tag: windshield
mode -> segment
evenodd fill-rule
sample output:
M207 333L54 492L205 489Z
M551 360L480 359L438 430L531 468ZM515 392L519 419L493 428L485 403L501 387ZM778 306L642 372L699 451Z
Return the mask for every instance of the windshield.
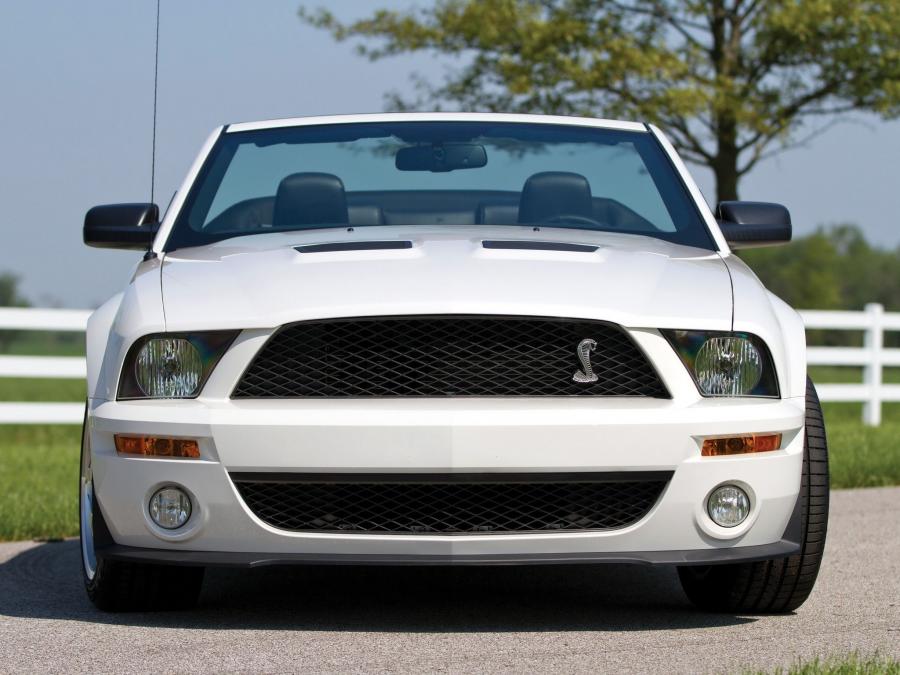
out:
M544 228L574 228L651 236L682 244L714 250L715 245L681 181L656 139L649 133L562 125L501 122L371 122L282 128L222 134L195 182L166 244L166 250L206 244L231 237L270 232L328 228L403 225L530 226Z

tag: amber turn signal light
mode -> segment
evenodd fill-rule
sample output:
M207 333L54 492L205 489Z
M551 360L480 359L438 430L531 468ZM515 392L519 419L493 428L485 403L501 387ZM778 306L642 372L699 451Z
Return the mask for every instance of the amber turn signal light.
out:
M145 436L126 436L117 434L114 439L117 452L121 455L167 457L200 458L199 446L196 440L179 439L163 437Z
M702 456L717 456L732 455L773 451L781 448L782 434L754 434L743 436L705 439L702 446Z

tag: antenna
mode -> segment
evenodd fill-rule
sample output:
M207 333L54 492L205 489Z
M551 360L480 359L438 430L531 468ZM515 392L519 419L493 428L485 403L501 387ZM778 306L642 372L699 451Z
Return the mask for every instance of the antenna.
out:
M155 45L154 77L153 100L152 142L151 157L151 178L150 201L153 204L155 193L155 161L156 139L158 75L159 49L160 0L156 1L156 22Z

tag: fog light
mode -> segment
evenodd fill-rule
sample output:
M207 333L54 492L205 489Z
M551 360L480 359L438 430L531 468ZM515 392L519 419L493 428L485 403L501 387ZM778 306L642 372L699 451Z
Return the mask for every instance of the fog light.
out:
M713 491L708 500L707 509L710 518L719 526L729 528L739 525L746 519L750 511L750 499L745 491L734 485L724 485Z
M190 517L192 509L191 501L187 494L177 487L169 486L159 490L150 498L149 509L150 516L154 523L165 529L176 529L184 525Z

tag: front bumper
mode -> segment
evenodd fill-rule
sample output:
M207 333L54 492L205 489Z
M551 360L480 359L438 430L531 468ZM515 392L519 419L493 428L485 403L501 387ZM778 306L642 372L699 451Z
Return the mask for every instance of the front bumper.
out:
M108 557L186 564L251 566L278 563L483 564L598 562L608 561L683 564L762 559L795 553L799 540L790 525L797 503L802 469L804 400L695 400L687 404L671 400L500 399L287 401L239 401L219 399L184 401L93 402L88 415L95 490L108 533L99 553ZM262 522L243 504L228 474L232 472L293 472L313 473L529 473L655 471L675 472L660 499L645 517L630 526L614 530L465 535L304 533L281 531ZM141 433L198 438L203 458L197 460L117 457L112 440L114 433ZM699 455L702 436L780 431L784 438L781 450L758 455L704 458ZM148 518L146 504L156 488L173 483L185 487L194 501L194 512L186 527L173 532L158 529ZM710 522L703 507L708 493L724 482L738 482L751 494L752 515L737 528L723 529Z

